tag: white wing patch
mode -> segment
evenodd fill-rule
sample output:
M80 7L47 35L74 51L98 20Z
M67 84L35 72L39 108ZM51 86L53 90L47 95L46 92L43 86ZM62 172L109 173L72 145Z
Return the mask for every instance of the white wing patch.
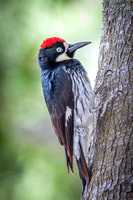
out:
M68 122L72 114L72 112L71 107L70 109L67 105L66 110L66 115L65 126L67 126L67 120Z
M71 107L70 109L67 105L66 109L67 107L66 112L66 120L70 120L69 119L72 113Z

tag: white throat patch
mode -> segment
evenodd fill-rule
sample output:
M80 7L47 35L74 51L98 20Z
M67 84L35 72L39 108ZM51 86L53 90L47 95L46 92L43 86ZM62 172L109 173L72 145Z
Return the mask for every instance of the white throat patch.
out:
M71 59L66 53L69 46L70 45L66 42L63 43L65 47L65 52L64 52L61 54L56 58L56 62L60 62L66 60L70 60Z

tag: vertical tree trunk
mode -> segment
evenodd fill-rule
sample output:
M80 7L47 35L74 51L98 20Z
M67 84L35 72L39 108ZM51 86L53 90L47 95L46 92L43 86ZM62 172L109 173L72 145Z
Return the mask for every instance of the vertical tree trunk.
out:
M133 32L133 0L104 0L103 5L103 26L100 46L99 63L99 68L96 81L95 91L98 91L98 95L101 103L108 102L104 108L102 107L98 112L94 124L94 130L91 136L91 143L89 149L89 168L92 169L92 174L90 183L84 194L83 200L129 200L133 199L132 187L133 185L131 156L133 155L133 136L132 132L133 126L133 73ZM115 94L113 98L112 94Z

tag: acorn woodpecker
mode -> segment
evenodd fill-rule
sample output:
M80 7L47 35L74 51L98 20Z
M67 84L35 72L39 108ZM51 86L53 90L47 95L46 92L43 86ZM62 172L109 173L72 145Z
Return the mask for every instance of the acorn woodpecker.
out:
M43 91L45 99L50 115L53 127L60 144L64 146L65 153L66 159L66 163L68 172L69 174L69 167L73 175L73 154L76 159L79 171L79 175L82 181L82 194L84 191L85 187L89 182L90 179L87 164L88 138L88 134L89 130L88 127L93 121L94 111L95 105L94 100L94 96L95 96L88 78L87 73L84 68L81 64L77 59L73 59L75 51L80 48L91 43L92 42L82 42L73 44L69 44L64 40L60 38L54 37L52 38L48 38L44 40L40 47L38 55L38 62L41 69L41 79Z

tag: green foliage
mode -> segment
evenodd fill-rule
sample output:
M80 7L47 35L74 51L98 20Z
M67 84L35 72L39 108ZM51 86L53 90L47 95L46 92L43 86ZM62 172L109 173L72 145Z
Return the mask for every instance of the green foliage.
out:
M37 200L35 199L44 200L58 200L79 199L81 192L81 183L76 170L76 175L72 176L67 174L66 169L63 149L57 143L56 139L51 131L47 122L48 113L44 104L44 100L41 87L40 78L40 71L37 62L37 54L40 45L45 38L55 36L60 37L71 43L83 41L92 41L92 45L77 52L77 56L85 66L90 66L87 69L91 77L93 76L95 62L98 50L98 44L100 36L101 26L101 1L96 0L92 1L85 0L81 1L77 0L42 0L38 1L34 0L5 0L0 2L0 27L1 25L0 37L0 115L0 199L5 200Z

